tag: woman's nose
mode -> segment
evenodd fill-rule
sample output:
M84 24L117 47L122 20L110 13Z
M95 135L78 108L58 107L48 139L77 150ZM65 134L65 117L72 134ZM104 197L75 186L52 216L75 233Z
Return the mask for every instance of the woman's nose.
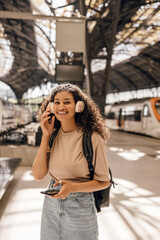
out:
M62 102L61 104L60 102L59 109L63 109L64 108L64 104Z

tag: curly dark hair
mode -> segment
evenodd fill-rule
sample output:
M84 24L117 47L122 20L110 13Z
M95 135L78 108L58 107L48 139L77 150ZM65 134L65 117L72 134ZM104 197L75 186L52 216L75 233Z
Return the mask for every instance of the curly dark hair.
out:
M83 92L76 86L72 84L66 83L68 84L61 84L56 87L52 92L49 98L48 98L43 101L38 113L37 118L40 122L40 118L42 114L46 109L46 108L49 103L50 102L54 102L55 95L59 92L68 92L72 94L74 98L75 104L79 101L83 101L85 105L83 112L77 113L75 113L75 119L77 126L81 127L83 132L88 133L97 132L101 135L105 142L106 142L110 135L109 131L105 124L104 120L100 112L99 108L96 104L88 95ZM61 125L60 121L56 118L55 121L54 127L55 129L59 129Z

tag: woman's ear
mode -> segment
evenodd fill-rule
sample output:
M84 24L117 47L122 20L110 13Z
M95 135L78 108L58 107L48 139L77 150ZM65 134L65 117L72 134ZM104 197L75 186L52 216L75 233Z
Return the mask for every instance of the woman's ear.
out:
M85 105L83 101L78 101L76 104L75 108L75 112L78 113L83 112Z
M54 108L54 103L53 102L49 102L48 106L50 107L51 111L51 113L54 113L53 106Z

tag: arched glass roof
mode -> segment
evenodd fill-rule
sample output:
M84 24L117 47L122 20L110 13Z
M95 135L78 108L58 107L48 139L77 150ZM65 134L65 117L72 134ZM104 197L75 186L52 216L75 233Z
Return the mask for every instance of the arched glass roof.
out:
M21 99L22 95L30 88L46 82L55 82L55 21L43 19L19 19L9 18L8 11L20 13L20 12L37 14L41 15L73 17L73 16L80 17L81 5L83 1L73 0L64 1L58 0L28 0L24 1L18 0L4 1L6 0L0 0L0 11L3 11L4 17L0 17L0 52L1 56L0 69L0 80L8 84L14 91L18 99ZM147 88L156 87L160 86L159 71L160 54L158 54L160 45L159 41L160 37L159 33L160 27L159 17L160 9L160 0L142 0L138 1L130 0L121 0L118 19L116 39L113 50L112 63L108 92L117 92ZM100 92L102 87L101 80L103 76L107 58L107 47L109 48L108 36L112 35L112 30L110 27L112 11L109 0L85 0L85 16L91 20L88 24L89 36L89 45L91 49L91 65L94 73L93 80L95 92Z

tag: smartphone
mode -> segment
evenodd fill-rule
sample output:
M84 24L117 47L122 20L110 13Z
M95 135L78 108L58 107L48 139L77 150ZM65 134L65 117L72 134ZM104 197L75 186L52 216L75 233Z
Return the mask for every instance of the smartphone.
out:
M53 190L49 190L41 191L40 193L48 195L54 195L58 193L59 191L60 190L55 190L51 189Z
M48 120L49 123L51 123L53 115L54 116L56 115L54 113L50 113L48 116L50 117Z

